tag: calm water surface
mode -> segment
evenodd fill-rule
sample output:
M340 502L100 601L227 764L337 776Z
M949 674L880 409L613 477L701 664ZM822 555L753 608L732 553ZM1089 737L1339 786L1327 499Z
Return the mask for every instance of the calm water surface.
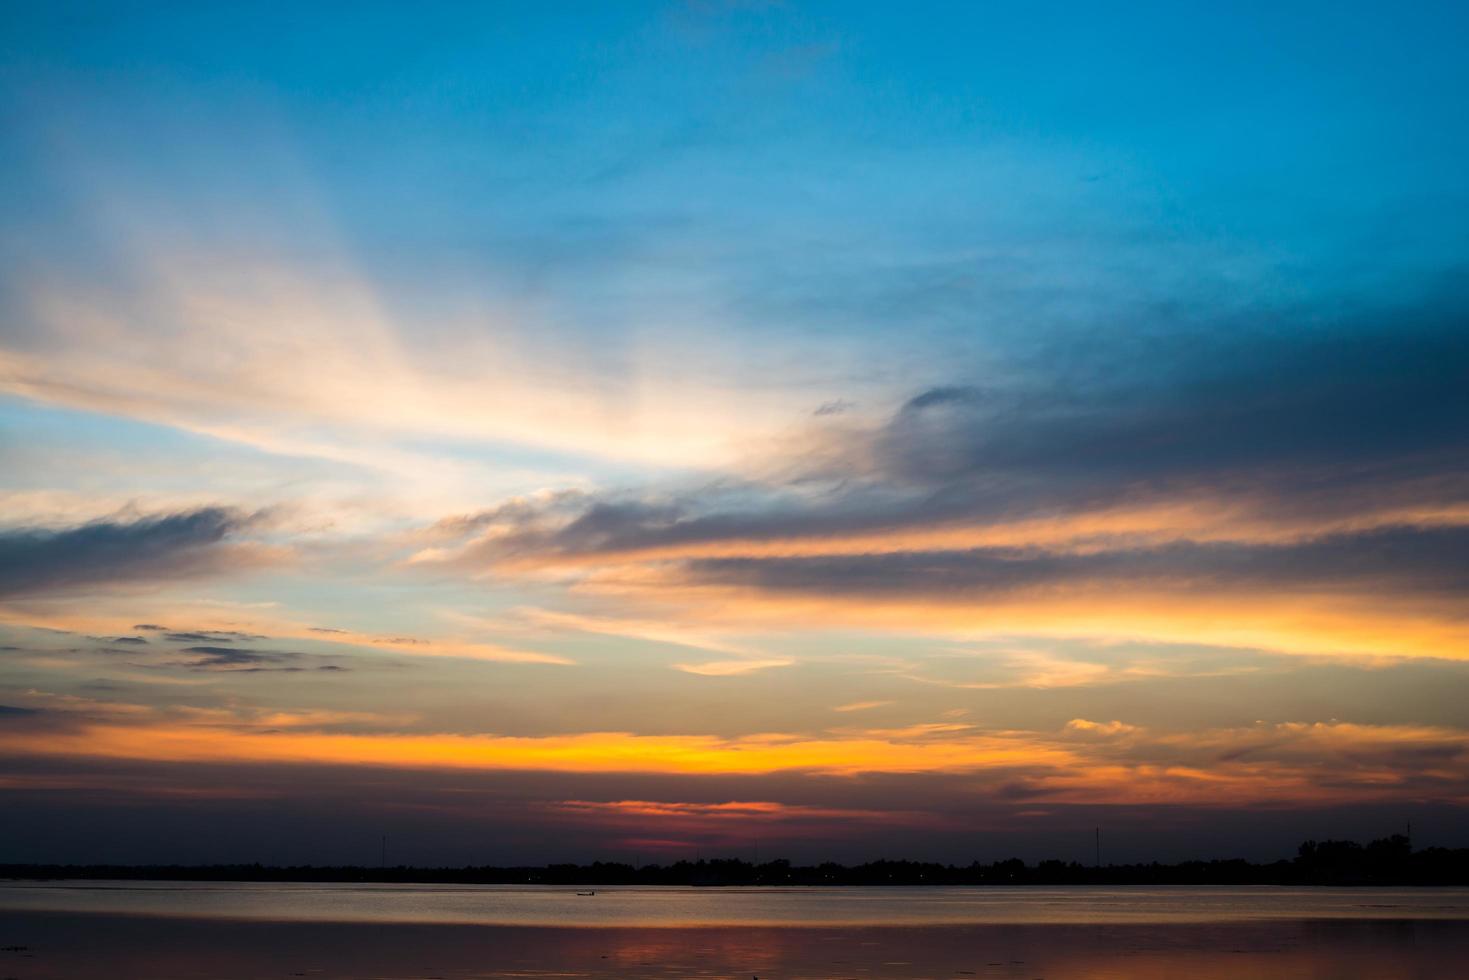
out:
M307 922L369 922L608 927L907 925L1214 922L1283 919L1428 919L1469 920L1469 889L1305 888L1244 887L722 888L630 887L597 888L595 896L581 896L568 887L281 883L16 881L0 883L0 910L104 913Z
M957 980L968 977L1014 980L1234 980L1426 980L1469 975L1469 890L1218 888L931 888L755 889L609 888L583 898L569 888L217 883L0 882L0 980L281 980L295 976L322 980L668 980Z

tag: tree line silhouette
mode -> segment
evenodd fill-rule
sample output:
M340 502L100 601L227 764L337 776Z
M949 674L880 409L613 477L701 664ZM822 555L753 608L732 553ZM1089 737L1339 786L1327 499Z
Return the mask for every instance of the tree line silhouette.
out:
M1469 885L1469 849L1426 848L1414 851L1407 837L1395 835L1363 845L1352 841L1305 841L1292 859L1259 864L1240 859L1193 860L1172 864L1150 863L1092 866L1057 860L1029 864L1019 859L958 865L902 860L879 860L849 867L831 862L801 867L783 859L754 864L740 859L682 860L668 865L604 862L526 866L409 867L223 865L110 865L0 864L0 877L18 879L347 882L558 885L816 886L1210 885Z

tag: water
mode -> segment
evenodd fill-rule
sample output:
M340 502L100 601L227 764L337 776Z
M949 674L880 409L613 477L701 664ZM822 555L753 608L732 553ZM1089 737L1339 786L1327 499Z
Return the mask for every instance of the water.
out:
M1460 975L1469 959L1469 889L1179 888L883 888L789 889L602 888L585 898L570 888L506 886L0 881L0 979L13 980L259 980L306 976L319 980L676 980L910 980L970 977L998 980L1225 980L1264 977L1286 980L1423 980Z
M485 885L475 886L309 883L15 881L0 883L0 910L97 913L304 922L354 922L599 927L781 926L891 926L895 925L1200 923L1298 919L1417 920L1469 920L1469 889L1216 887L931 887L760 888L598 887L594 896L580 896L570 887Z

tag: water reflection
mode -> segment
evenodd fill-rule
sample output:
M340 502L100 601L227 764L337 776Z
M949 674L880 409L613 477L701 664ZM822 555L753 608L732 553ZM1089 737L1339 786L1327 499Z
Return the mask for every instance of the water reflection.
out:
M1225 923L992 925L904 927L816 927L570 928L278 922L21 912L0 916L0 946L26 946L22 951L0 953L0 975L35 980L201 978L425 978L724 978L1033 978L1093 980L1176 977L1397 978L1452 976L1469 957L1469 922L1438 920L1275 920Z
M865 925L1214 922L1265 919L1375 918L1380 919L1469 919L1469 889L1203 887L1163 888L812 888L788 889L610 888L587 898L568 888L496 886L78 882L0 883L0 910L88 912L300 921L397 922L572 926Z

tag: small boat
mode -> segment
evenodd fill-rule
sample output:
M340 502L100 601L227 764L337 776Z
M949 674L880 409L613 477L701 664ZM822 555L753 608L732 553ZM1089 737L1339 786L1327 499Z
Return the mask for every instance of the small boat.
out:
M576 892L576 895L581 896L593 896L597 893L593 890L589 891L580 891Z

